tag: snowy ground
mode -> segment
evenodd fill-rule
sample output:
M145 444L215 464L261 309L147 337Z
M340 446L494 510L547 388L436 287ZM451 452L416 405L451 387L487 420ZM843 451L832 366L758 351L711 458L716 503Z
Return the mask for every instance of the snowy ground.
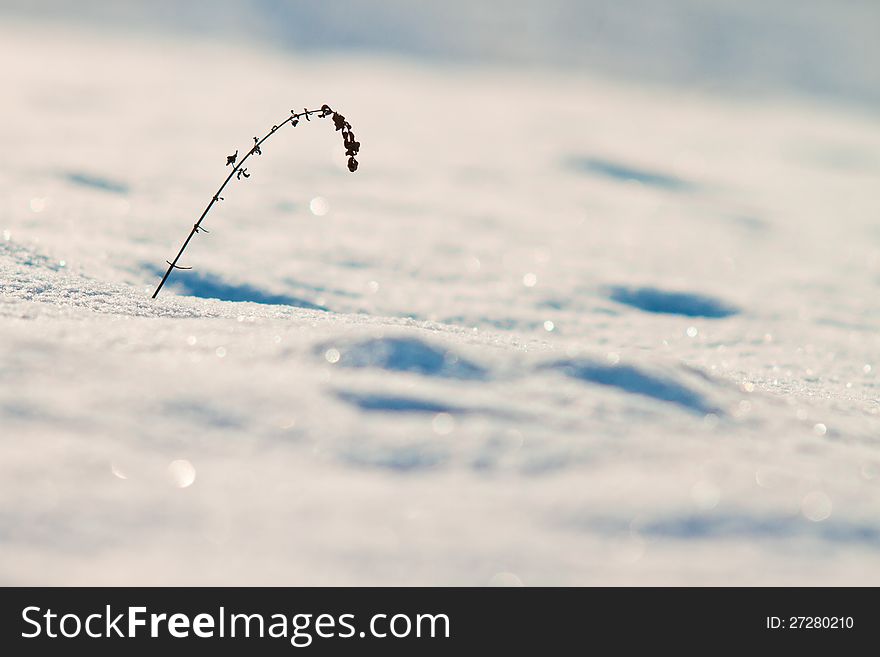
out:
M0 582L7 584L880 584L880 226L880 122L877 115L790 98L723 97L684 87L638 87L587 76L419 64L369 57L316 58L210 43L6 25L0 31L3 160L0 168ZM363 145L358 173L349 174L331 124L303 125L277 134L249 168L253 178L231 185L182 260L193 272L176 272L157 301L149 298L162 270L224 175L225 157L295 109L326 102L347 115Z

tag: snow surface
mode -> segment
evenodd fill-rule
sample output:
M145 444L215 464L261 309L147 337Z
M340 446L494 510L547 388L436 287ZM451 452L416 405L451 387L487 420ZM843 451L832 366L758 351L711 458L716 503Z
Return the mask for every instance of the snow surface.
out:
M7 584L880 584L880 308L876 303L880 271L880 122L876 114L792 97L727 97L685 87L637 86L574 73L437 65L365 56L314 57L198 41L7 24L0 31L3 160L0 164L0 582ZM224 175L224 157L297 109L326 102L346 114L363 145L357 174L346 172L340 141L328 122L283 129L248 166L253 178L230 186L194 241L159 299L149 299L160 274Z

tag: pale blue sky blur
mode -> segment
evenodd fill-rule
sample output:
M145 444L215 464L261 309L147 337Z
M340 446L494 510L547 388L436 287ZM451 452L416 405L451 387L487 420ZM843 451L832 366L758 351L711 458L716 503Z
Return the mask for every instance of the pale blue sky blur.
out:
M97 25L120 31L158 32L248 42L312 52L355 52L378 53L430 61L573 69L597 75L736 93L795 93L876 109L880 108L880 4L875 0L514 0L503 2L480 0L409 1L393 0L316 2L300 0L127 0L121 3L107 0L0 0L0 19Z

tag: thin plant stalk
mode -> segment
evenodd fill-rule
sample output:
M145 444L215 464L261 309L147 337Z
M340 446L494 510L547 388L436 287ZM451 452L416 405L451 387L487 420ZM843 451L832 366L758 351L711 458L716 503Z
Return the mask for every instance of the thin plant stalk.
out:
M165 273L152 296L155 299L174 269L192 269L188 267L182 267L177 264L195 234L208 231L200 226L214 204L224 199L220 195L234 176L239 181L243 175L246 178L250 177L244 164L252 154L262 155L261 145L281 128L288 124L295 126L303 116L307 121L311 121L311 116L316 115L320 118L332 116L337 131L342 131L343 139L348 158L348 167L351 172L357 171L358 164L355 157L359 151L360 143L356 141L350 125L342 115L332 110L326 103L320 109L314 110L305 109L301 112L297 113L291 110L291 115L278 125L273 125L269 132L260 139L254 137L254 145L244 156L241 160L237 161L238 149L233 155L227 156L227 166L234 165L232 170L215 193L198 219L193 226L177 254L172 261L166 261L168 268Z

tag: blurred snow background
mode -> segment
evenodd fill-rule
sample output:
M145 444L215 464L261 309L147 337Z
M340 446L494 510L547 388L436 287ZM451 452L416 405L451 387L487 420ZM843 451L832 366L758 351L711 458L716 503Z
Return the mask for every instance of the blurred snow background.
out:
M98 26L133 33L224 41L236 49L257 44L295 52L348 54L381 53L426 63L497 64L517 69L554 69L635 81L681 85L717 91L763 92L794 91L866 103L880 102L879 42L880 6L873 0L766 0L760 3L737 0L628 0L619 3L606 0L511 0L502 5L484 0L456 0L414 3L403 0L337 0L329 4L292 0L196 0L184 3L167 0L131 0L116 3L99 0L4 0L1 12L10 19L25 18L47 24Z
M878 387L880 250L879 4L872 2L555 2L504 3L305 2L1 2L0 23L3 161L0 165L0 493L0 579L3 583L336 584L877 584L880 579L880 472ZM183 259L192 272L175 272L158 301L149 298L163 268L223 177L225 157L297 108L327 102L347 115L363 145L360 171L350 175L331 125L305 125L275 134L243 182L232 184Z

